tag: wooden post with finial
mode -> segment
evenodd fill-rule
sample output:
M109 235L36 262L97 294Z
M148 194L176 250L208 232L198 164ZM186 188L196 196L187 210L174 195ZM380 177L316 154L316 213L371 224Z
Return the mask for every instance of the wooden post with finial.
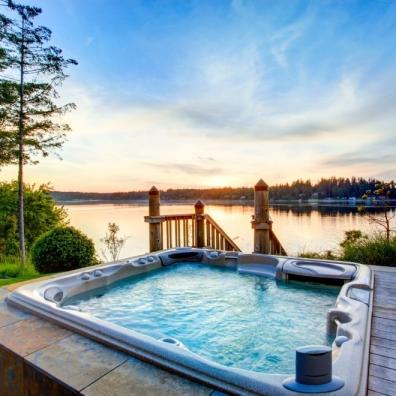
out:
M149 240L150 252L162 250L163 246L161 231L161 227L162 219L158 218L157 219L154 217L160 216L160 192L154 185L149 192L149 215L146 219L149 223Z
M270 254L270 231L272 223L269 216L269 188L267 184L261 179L260 179L254 188L254 202L255 212L254 217L251 223L254 230L254 252L259 253Z
M195 210L195 218L196 234L195 232L196 237L195 246L199 248L201 248L205 246L205 240L204 219L204 204L202 201L198 200L195 204L194 206Z

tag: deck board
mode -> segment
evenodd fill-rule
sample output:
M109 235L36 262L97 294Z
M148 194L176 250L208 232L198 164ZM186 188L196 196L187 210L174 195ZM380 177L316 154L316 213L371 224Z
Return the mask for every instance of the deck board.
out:
M368 387L367 396L381 396L383 395L392 396L396 395L396 272L375 270L375 278L372 327L370 343L370 357Z

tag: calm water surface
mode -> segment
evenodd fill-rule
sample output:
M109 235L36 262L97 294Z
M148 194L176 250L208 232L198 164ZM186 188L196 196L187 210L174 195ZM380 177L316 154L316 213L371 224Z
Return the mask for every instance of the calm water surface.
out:
M271 207L271 216L274 222L273 228L289 255L293 255L303 251L323 251L329 249L336 249L343 236L344 231L353 229L370 230L376 230L374 226L370 225L365 217L358 213L356 207L340 206L323 206L315 207L304 205L292 206L278 205ZM104 245L99 241L105 235L108 222L116 222L120 227L120 235L129 237L121 253L121 258L144 253L148 251L148 224L144 222L144 216L148 214L148 206L141 204L83 204L81 205L65 205L71 224L83 231L95 241L99 254ZM211 215L235 241L243 251L248 252L252 251L253 245L253 233L250 222L254 207L246 205L206 205L205 211ZM162 204L160 212L164 214L193 213L193 205L179 204Z

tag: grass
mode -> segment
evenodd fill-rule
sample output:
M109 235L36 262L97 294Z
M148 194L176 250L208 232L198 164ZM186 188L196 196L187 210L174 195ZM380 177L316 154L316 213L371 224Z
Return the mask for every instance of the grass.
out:
M376 235L368 238L362 238L351 244L347 244L343 248L343 260L348 261L352 261L374 265L396 267L396 238L393 238L388 241L380 236Z
M328 250L321 252L307 251L303 250L298 253L298 257L327 260L340 260L340 258L333 252L334 251Z
M10 256L5 257L0 257L0 287L5 286L10 284L24 281L37 278L43 276L43 274L38 273L28 258L23 270L21 270L20 262L18 258Z
M396 267L396 238L394 237L387 240L383 235L379 234L366 235L357 230L347 231L344 241L340 243L340 250L338 254L331 251L321 252L300 252L299 255L301 257L334 260L349 261L372 265Z

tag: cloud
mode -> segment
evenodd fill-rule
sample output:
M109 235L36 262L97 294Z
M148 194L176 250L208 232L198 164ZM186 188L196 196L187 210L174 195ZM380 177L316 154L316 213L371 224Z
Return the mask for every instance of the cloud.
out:
M387 154L383 155L375 152L370 155L366 155L361 153L352 152L354 153L347 153L343 154L324 160L322 164L329 166L343 166L366 165L379 164L383 165L396 164L396 154Z
M217 160L215 158L211 157L205 157L199 156L196 158L200 161L204 161L217 162Z
M293 45L299 39L303 36L306 31L308 26L312 19L310 13L300 20L287 26L275 34L270 38L270 52L273 56L278 64L283 68L288 68L289 64L287 54L289 50Z
M163 163L147 163L146 165L156 168L160 169L164 172L177 172L186 174L191 175L201 175L220 174L225 173L223 169L219 167L209 167L196 164L188 163L170 163L167 162Z

